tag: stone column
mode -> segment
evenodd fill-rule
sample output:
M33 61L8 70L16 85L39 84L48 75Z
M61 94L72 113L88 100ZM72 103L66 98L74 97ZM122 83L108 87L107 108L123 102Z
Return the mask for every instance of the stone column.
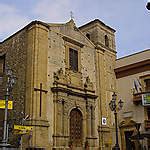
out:
M63 105L62 103L63 107L63 114L62 118L64 119L62 119L63 123L62 121L63 127L63 131L62 129L63 132L62 133L64 138L64 142L63 143L65 147L68 147L69 141L69 123L68 125L69 119L68 114L68 110L67 106L68 106L66 101L64 101Z
M55 113L56 113L56 123L55 121L56 125L56 135L62 135L62 129L63 131L62 126L62 114L63 116L62 111L62 101L61 100L57 100L57 109Z
M95 134L95 110L94 106L91 106L91 136L93 136L94 138Z
M86 106L87 118L87 137L90 137L91 135L91 110L90 105L87 104Z

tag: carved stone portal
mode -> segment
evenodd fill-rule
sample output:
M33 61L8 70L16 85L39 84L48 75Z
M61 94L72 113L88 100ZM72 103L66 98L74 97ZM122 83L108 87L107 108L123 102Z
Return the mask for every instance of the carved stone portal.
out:
M93 85L89 77L87 77L85 82L84 86L79 87L75 86L72 86L72 84L68 84L68 75L63 73L63 72L62 68L55 73L54 74L54 81L56 85L56 86L52 87L52 91L55 96L54 97L55 116L54 121L55 119L54 133L53 138L54 148L58 149L62 147L68 148L71 147L75 148L80 147L82 150L85 146L85 142L88 142L88 146L92 148L93 150L96 149L96 143L97 139L95 135L96 131L93 130L97 129L95 127L95 110L94 112L95 105L95 101L97 97L94 93L93 89ZM70 77L72 78L70 72Z

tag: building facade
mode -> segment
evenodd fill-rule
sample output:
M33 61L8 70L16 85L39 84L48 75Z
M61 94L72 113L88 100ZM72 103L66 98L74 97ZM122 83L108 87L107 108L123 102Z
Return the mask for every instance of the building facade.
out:
M116 90L115 75L114 71L116 55L115 40L115 30L104 24L104 23L97 19L77 28L72 18L70 21L64 24L56 24L46 23L38 21L34 21L2 42L0 43L1 65L1 81L5 78L4 72L6 67L8 67L12 69L17 78L17 82L12 92L13 106L13 110L9 110L9 118L12 130L14 124L21 124L33 127L32 132L20 135L12 132L10 134L9 142L17 146L17 138L21 137L21 145L23 149L54 149L58 150L71 148L78 149L87 148L93 150L99 148L111 149L112 145L112 131L113 127L111 118L111 114L108 106L112 93ZM2 92L0 97L4 98L4 92ZM29 116L24 122L22 122L23 118ZM1 87L6 87L3 83Z
M122 150L131 149L140 149L140 146L148 149L149 145L148 137L149 138L150 138L149 134L150 126L150 115L149 111L150 107L149 103L150 91L150 51L149 49L141 52L118 59L117 59L116 63L116 67L115 71L117 80L117 87L119 98L120 98L124 101L124 105L123 110L118 114L120 114L119 118L119 122L121 141ZM141 133L140 138L136 136L138 132L137 127L138 124L140 124L140 129L139 127L140 135Z

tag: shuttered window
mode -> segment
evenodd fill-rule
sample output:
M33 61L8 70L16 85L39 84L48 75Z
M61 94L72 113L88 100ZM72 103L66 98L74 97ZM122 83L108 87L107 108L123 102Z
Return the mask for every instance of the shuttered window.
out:
M70 69L74 71L78 71L78 51L71 48L69 48L69 63Z
M107 35L105 35L105 46L108 47L109 47L109 40Z

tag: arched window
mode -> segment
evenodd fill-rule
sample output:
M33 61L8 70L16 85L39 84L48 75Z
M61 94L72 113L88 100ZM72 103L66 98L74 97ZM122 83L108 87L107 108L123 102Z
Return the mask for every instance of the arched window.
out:
M83 122L82 124L83 119L81 111L78 109L77 108L73 109L70 113L70 140L72 141L73 145L77 146L81 146L82 144L82 138L83 134L82 136L83 132L82 134L83 130Z
M69 61L70 69L74 71L75 72L79 71L78 70L78 50L77 50L70 48L69 49Z
M91 38L89 32L88 34L87 32L86 36L90 41Z
M3 74L5 70L4 71L5 67L4 69L5 65L5 55L1 56L0 57L0 76L3 75Z
M105 46L109 47L109 40L107 35L105 35Z

